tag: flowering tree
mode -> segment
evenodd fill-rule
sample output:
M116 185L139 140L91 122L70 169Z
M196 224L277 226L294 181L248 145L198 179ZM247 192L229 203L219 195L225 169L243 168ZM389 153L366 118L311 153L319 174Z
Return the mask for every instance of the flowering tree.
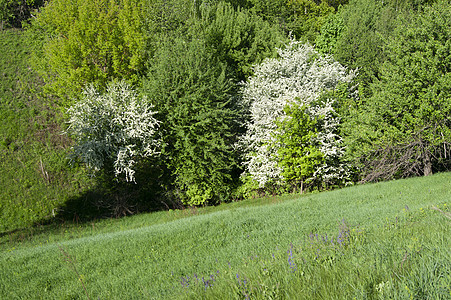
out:
M138 158L146 158L156 155L159 145L159 141L156 135L159 123L153 116L152 106L143 99L139 98L136 92L124 81L109 83L106 93L100 94L92 85L85 89L83 99L68 110L69 118L67 133L74 137L76 144L73 148L72 159L78 158L90 168L96 171L103 169L107 171L113 170L115 175L124 174L126 181L134 181L135 167Z
M347 169L340 159L343 155L344 151L341 138L338 133L340 119L336 111L337 100L332 97L322 97L325 92L333 90L343 83L350 83L355 76L355 72L351 72L328 56L321 56L311 45L292 40L284 49L278 49L279 58L266 60L255 68L255 75L244 84L243 93L243 105L251 112L246 133L241 139L240 145L243 149L245 154L244 160L246 171L262 188L268 183L280 183L284 181L284 167L280 163L279 149L286 146L277 137L284 130L284 126L277 126L276 120L283 122L287 115L285 107L294 104L305 107L305 112L312 120L316 120L316 134L311 136L311 145L315 145L323 155L322 162L315 170L313 177L326 183L331 183L347 176Z

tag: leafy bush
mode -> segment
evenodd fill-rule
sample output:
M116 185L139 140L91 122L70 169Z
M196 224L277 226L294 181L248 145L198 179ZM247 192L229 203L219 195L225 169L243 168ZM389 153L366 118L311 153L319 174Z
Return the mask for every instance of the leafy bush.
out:
M159 141L156 134L158 129L159 123L153 116L152 106L144 100L139 98L136 92L124 81L110 83L105 94L100 94L92 85L85 89L83 99L67 110L70 117L67 131L74 139L76 144L73 148L72 159L78 158L90 168L96 171L103 169L106 173L113 171L116 176L124 173L126 181L134 181L135 167L140 158L148 158L156 155L159 147Z
M292 103L284 107L285 118L280 121L276 121L277 128L276 135L275 144L278 148L279 161L279 165L282 169L282 175L285 181L295 186L300 186L302 192L305 180L310 178L314 175L315 171L322 163L323 154L319 150L319 145L315 145L316 135L316 128L317 120L312 119L308 114L306 107L301 107L296 103Z
M398 22L398 17L411 14L416 14L422 7L436 0L407 0L403 1L393 0L376 1L372 0L351 0L350 3L338 11L338 17L330 19L324 25L323 31L318 39L324 41L328 40L331 34L335 35L334 30L338 35L338 39L334 42L335 37L329 41L335 43L335 49L331 49L335 59L348 68L354 69L358 68L359 72L357 79L361 96L366 98L371 97L372 93L370 85L381 78L381 74L380 67L387 58L385 51L386 40L392 33ZM340 28L339 19L343 19L343 30L339 32L335 31ZM320 43L321 49L324 44Z
M243 105L250 110L250 120L247 124L247 131L240 141L244 151L246 171L263 187L268 184L283 181L283 168L280 167L277 154L281 145L277 144L275 136L280 134L275 120L286 117L285 107L292 102L306 107L306 112L310 117L319 121L316 142L319 146L319 150L324 154L324 163L316 171L314 176L327 184L344 179L347 175L347 168L340 160L344 152L342 141L338 131L340 120L335 107L338 103L332 98L320 96L325 92L333 90L341 83L350 83L355 76L354 72L349 72L342 66L329 57L321 57L312 46L292 40L286 49L279 49L279 58L266 60L255 68L255 73L243 87Z
M149 74L144 83L145 92L158 111L158 119L162 121L161 127L163 147L161 165L166 171L166 185L184 204L196 205L224 200L229 196L232 179L232 174L237 165L236 158L232 147L235 137L234 133L237 127L237 113L235 105L235 100L231 94L233 85L226 75L226 65L220 61L209 52L202 40L193 39L189 41L179 38L167 40L156 53L151 65Z
M451 111L451 97L450 56L451 16L450 1L442 0L430 7L426 7L422 13L408 15L399 19L399 23L387 45L387 61L381 66L381 80L371 85L373 96L356 111L348 127L349 135L349 143L354 151L354 157L361 160L364 171L364 179L369 181L416 175L428 175L435 171L450 169ZM356 141L362 144L356 145Z
M327 54L334 54L336 51L336 45L344 29L344 22L342 17L338 14L330 14L321 28L320 33L316 38L315 45L316 43L316 48L320 53Z
M231 4L221 1L214 5L206 5L199 8L199 17L191 20L189 32L191 36L205 41L206 47L222 62L227 64L228 68L228 76L236 82L243 81L252 74L252 67L256 64L260 64L266 57L274 57L276 53L275 49L283 44L286 40L286 38L277 26L272 25L250 11L239 8L235 9Z
M46 0L0 0L0 30L9 27L14 27L19 28L22 26L22 22L27 20L31 15L33 10L43 5Z
M275 48L285 37L275 26L271 26L260 18L243 9L235 8L229 3L218 1L191 7L191 13L186 20L187 8L170 14L165 20L173 20L166 25L174 31L158 32L160 39L153 57L148 64L150 71L143 84L145 92L159 112L158 119L162 121L163 148L162 153L162 168L166 170L165 174L166 189L174 196L185 204L194 205L224 201L232 197L232 190L239 176L239 154L233 146L242 130L244 116L238 106L238 82L243 80L252 73L252 65L275 53Z
M319 32L321 27L329 15L335 12L339 5L346 4L349 0L323 0L319 1L307 0L248 0L246 3L259 15L273 24L277 24L287 35L290 31L297 39L307 41L314 41L316 36Z
M143 1L139 0L101 0L97 1L81 0L72 1L54 0L47 3L34 19L30 28L43 42L42 48L36 50L35 66L41 73L47 82L48 91L70 102L61 104L70 104L71 99L78 97L84 87L92 82L100 88L104 88L109 81L115 78L126 80L131 83L137 83L139 73L144 69L144 56L145 40L142 31L142 19L141 12Z

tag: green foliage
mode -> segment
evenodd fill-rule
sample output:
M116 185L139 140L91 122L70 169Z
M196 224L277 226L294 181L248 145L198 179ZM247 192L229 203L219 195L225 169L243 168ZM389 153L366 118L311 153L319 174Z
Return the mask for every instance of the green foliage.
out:
M380 79L380 67L387 58L384 48L386 44L386 40L392 33L398 22L397 18L405 14L415 14L417 10L435 0L411 0L407 1L389 0L385 1L363 0L353 0L338 12L339 18L342 18L344 22L344 28L339 35L335 48L331 53L334 53L334 57L341 63L350 68L359 70L358 83L359 81L359 91L362 98L370 97L372 93L370 86L372 83ZM326 25L325 31L319 39L327 41L331 32L335 34L334 25ZM333 17L330 21L334 22Z
M36 50L35 59L35 66L45 78L49 92L60 97L62 107L71 104L72 98L78 97L84 87L91 83L104 88L109 81L115 78L122 79L135 84L144 67L144 50L146 41L142 32L142 10L143 0L101 0L97 1L79 0L73 1L53 0L43 7L34 20L29 30L33 31L43 42L42 48Z
M286 28L291 31L300 39L310 41L314 41L327 17L335 11L333 7L329 5L328 1L299 0L289 0L287 3L288 9L291 13L290 17L291 21Z
M295 186L300 186L302 192L304 183L308 183L308 179L312 177L317 168L322 164L323 155L314 141L316 137L316 120L312 119L306 112L306 106L293 103L285 106L284 111L286 115L283 119L276 122L278 130L276 136L275 144L283 146L278 147L279 164L282 168L282 175L285 181Z
M344 29L344 22L342 17L338 14L330 14L321 28L320 33L317 37L315 42L317 51L324 54L329 54L333 55L336 51L336 46L339 39Z
M238 113L237 99L238 101L237 83L246 79L252 72L252 66L267 57L275 55L275 47L283 41L284 37L276 27L271 26L260 18L241 8L236 9L230 4L223 1L206 5L193 6L172 12L163 18L168 21L166 29L156 32L160 40L153 57L148 63L150 70L148 77L144 82L144 91L159 112L158 119L162 121L163 149L165 176L165 184L169 192L186 204L197 205L209 202L213 203L229 199L239 173L238 153L232 147L242 129L241 125L244 115Z
M189 21L195 16L199 6L203 3L203 1L181 0L143 0L143 14L142 12L144 30L143 31L147 41L146 52L147 57L151 57L158 48L162 46L158 44L166 35L182 36L186 35L189 25Z
M162 141L163 145L162 156L162 167L167 169L169 178L165 183L169 185L174 184L176 196L185 204L196 205L224 200L228 197L231 188L232 174L236 166L236 155L232 148L235 138L235 131L237 127L237 114L234 99L231 93L233 86L226 73L226 65L213 55L201 40L187 40L176 38L167 41L156 53L152 61L150 71L144 85L145 92L158 111L157 118L161 121Z
M333 56L341 63L351 68L359 70L358 80L359 84L359 90L362 97L366 97L370 95L369 84L379 77L379 66L385 58L383 51L384 42L381 35L388 32L383 28L384 22L393 22L395 16L393 11L384 6L381 1L365 0L355 0L341 10L338 15L344 20L344 29L341 33L336 44L335 49L331 52L336 54Z
M250 11L238 8L234 9L232 5L220 1L217 5L203 6L200 9L200 17L192 19L189 29L190 35L198 39L204 40L206 46L213 55L223 63L226 63L228 67L228 76L233 78L236 83L243 81L252 73L253 66L263 61L264 58L276 56L276 48L282 45L286 38L276 26L270 24Z
M346 4L348 0L323 0L319 1L307 0L248 0L252 8L256 13L262 16L271 23L279 25L281 29L287 33L291 32L297 39L307 41L314 41L316 36L319 32L321 27L329 14L333 14L340 4Z
M345 99L336 99L333 89L345 87L344 91L348 91L349 85L355 77L355 72L349 71L334 60L329 56L322 56L310 45L301 43L293 40L283 49L279 49L279 58L266 60L255 68L255 73L243 87L243 106L249 108L250 116L246 123L247 131L240 139L246 172L252 175L261 188L276 185L283 179L281 166L278 162L278 149L282 144L274 142L274 134L282 129L276 125L276 120L286 116L285 107L295 101L307 108L306 112L317 122L316 127L318 133L315 137L315 144L324 155L323 163L315 170L315 181L321 186L329 186L343 183L349 178L348 169L342 160L344 151L339 129L341 121L336 108ZM346 97L351 94L345 93Z
M373 156L366 165L371 176L367 179L391 178L392 176L427 175L431 172L451 168L449 142L451 138L451 80L450 74L451 62L450 57L451 13L449 1L439 1L432 6L424 8L424 12L401 18L386 48L388 58L381 68L381 80L372 85L373 97L355 113L354 121L360 124L360 129L351 129L351 138L355 140L363 140L370 145ZM368 157L368 152L356 152L361 157Z
M33 10L43 5L46 0L0 0L0 30L11 27L19 28L22 27L22 22L27 20L31 17Z

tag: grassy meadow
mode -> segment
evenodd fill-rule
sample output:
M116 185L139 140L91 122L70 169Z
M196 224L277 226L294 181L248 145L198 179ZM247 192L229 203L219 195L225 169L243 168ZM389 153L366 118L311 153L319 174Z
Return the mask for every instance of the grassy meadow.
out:
M451 173L355 186L320 193L296 194L258 198L204 207L185 207L163 203L154 211L121 218L106 218L92 200L103 197L93 179L80 167L69 168L67 155L71 142L63 133L63 116L52 98L43 95L44 81L29 67L28 58L34 46L21 30L9 29L0 32L0 299L451 299Z
M42 96L42 83L37 75L30 68L28 62L28 56L33 46L22 31L11 29L0 31L0 162L0 232L10 231L29 226L37 222L45 221L52 217L52 211L71 199L76 197L86 191L87 187L92 185L81 169L68 168L67 152L70 142L62 133L63 129L58 124L58 119L62 117L54 110L52 100Z
M224 204L214 207L156 212L129 217L82 224L42 226L31 233L15 232L1 237L0 279L0 299L75 299L79 298L102 299L200 299L288 299L292 298L337 299L445 299L451 295L451 245L449 201L451 197L451 173L442 173L429 177L417 178L351 187L324 193L268 198Z

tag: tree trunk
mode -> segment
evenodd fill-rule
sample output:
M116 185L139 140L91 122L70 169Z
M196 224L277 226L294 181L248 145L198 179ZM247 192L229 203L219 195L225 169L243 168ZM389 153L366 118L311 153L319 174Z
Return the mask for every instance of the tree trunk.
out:
M432 164L429 151L426 150L424 154L424 176L427 176L432 175Z

